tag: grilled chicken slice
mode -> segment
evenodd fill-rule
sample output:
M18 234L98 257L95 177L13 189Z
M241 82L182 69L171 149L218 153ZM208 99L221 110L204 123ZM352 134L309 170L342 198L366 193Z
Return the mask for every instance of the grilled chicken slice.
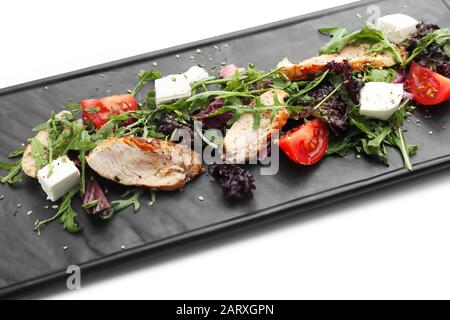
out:
M369 53L370 47L368 44L361 44L356 46L346 46L341 52L332 54L325 54L311 58L297 64L292 64L285 58L277 67L283 67L283 71L290 80L306 80L314 78L319 73L323 72L329 62L335 61L337 63L342 63L347 59L353 70L358 71L364 70L370 67L375 68L391 67L397 64L389 52ZM406 52L404 48L399 46L397 48L404 62L406 58Z
M21 162L23 172L30 177L36 179L37 177L37 170L34 159L33 159L32 155L31 144L29 143L26 148L23 155ZM39 131L35 137L44 147L48 147L48 132L46 131Z
M271 118L272 110L268 110L262 113L259 128L255 131L253 127L254 119L254 115L250 113L243 114L232 126L227 132L223 142L224 152L224 157L227 163L244 163L249 160L255 159L259 155L262 150L266 149L269 142L274 132L281 129L287 122L290 114L286 108L278 109L272 120ZM280 103L284 103L287 93L281 90L271 90L260 96L261 104L268 106L274 106L274 95L276 95Z
M200 161L199 155L184 145L156 139L146 139L130 136L118 138L110 138L102 142L88 155L87 160L88 165L101 176L108 179L127 186L134 186L145 187L155 190L163 190L168 191L181 189L189 182L199 175L203 173L204 169Z
M22 167L22 171L28 176L35 179L37 178L37 171L38 171L36 167L35 162L32 156L31 144L29 142L25 150L21 162ZM44 130L37 133L35 137L45 148L48 148L48 132ZM65 115L71 113L68 111L63 111L54 116L57 118L61 118Z

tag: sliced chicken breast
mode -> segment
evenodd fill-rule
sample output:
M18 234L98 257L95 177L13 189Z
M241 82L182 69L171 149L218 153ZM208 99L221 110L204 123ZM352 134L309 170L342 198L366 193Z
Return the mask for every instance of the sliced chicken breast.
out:
M155 190L163 190L168 191L181 189L189 182L204 172L199 155L184 145L156 139L146 139L130 136L118 138L109 138L98 145L87 157L87 162L89 166L101 176L108 179L123 185L145 187Z
M22 171L28 176L35 179L37 178L37 171L38 171L36 167L35 162L32 156L32 152L30 143L26 146L21 162L22 166ZM48 148L48 132L44 130L37 133L35 137L45 148ZM54 116L57 118L61 118L66 114L71 113L68 111L63 111Z
M21 163L22 167L22 171L27 175L32 178L37 178L37 170L34 159L33 158L31 152L32 154L31 146L32 145L28 144L24 152ZM46 131L39 131L35 137L44 147L48 147L48 132Z
M275 132L283 127L288 120L290 114L286 108L278 109L272 120L272 109L262 113L259 128L255 131L253 127L254 121L254 115L250 113L243 114L232 126L225 135L223 144L224 150L224 158L227 163L245 163L246 161L254 159L260 155L261 151L267 148L268 143ZM274 106L274 95L276 95L280 103L284 103L288 93L281 90L272 90L261 95L260 99L262 104L268 106Z
M370 45L366 44L362 44L357 46L346 46L341 52L333 54L325 54L305 60L297 64L292 64L285 58L277 67L283 67L283 71L290 80L306 80L314 78L318 73L323 72L329 62L343 63L344 60L347 60L351 66L353 70L358 71L364 70L370 67L375 68L392 67L396 65L393 57L389 52L369 53ZM404 61L406 58L406 50L402 47L397 47L398 50Z

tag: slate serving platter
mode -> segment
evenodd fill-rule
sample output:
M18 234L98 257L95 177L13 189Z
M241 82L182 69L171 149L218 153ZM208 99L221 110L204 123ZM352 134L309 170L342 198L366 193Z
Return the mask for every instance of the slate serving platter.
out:
M129 210L116 215L111 221L105 222L84 214L78 201L75 206L79 214L78 221L84 229L81 234L70 234L62 230L61 225L54 223L43 229L40 236L32 231L36 219L45 219L55 212L51 209L45 209L45 197L36 180L26 179L19 185L11 187L0 185L0 193L5 197L0 202L0 296L5 297L36 286L41 286L50 280L65 279L68 265L78 265L85 271L135 256L154 253L159 250L214 235L299 213L430 172L450 167L450 128L446 129L450 119L449 102L445 106L433 108L427 113L418 109L406 124L408 141L419 145L419 153L413 158L414 172L403 169L402 157L394 150L390 150L390 167L365 158L357 159L353 153L344 158L329 157L314 167L297 166L281 156L280 172L275 176L260 176L258 168L253 168L258 184L253 200L240 203L224 202L217 187L206 174L191 184L182 192L158 193L156 203L149 207L144 200L140 213L134 214ZM270 70L286 55L296 62L314 55L328 38L316 32L318 28L328 26L346 26L350 31L361 27L363 21L358 15L367 18L366 10L369 5L379 5L382 15L401 12L445 28L449 26L450 2L438 0L418 1L410 0L386 1L364 1L206 40L118 61L0 90L0 161L4 161L8 152L15 149L33 135L32 128L48 119L51 110L60 111L65 104L88 97L99 97L126 92L135 83L138 70L152 68L153 61L158 63L157 68L165 74L175 73L187 70L192 64L189 57L194 56L194 63L219 68L222 61L244 66L251 61L260 69ZM112 198L117 198L125 189L110 184ZM201 54L195 53L198 48L202 50ZM417 126L416 119L422 124Z

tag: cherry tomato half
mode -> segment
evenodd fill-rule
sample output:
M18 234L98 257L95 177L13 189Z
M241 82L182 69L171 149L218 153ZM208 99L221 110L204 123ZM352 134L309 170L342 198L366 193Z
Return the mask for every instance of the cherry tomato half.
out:
M318 118L294 129L279 139L279 146L290 159L298 164L307 165L312 165L321 160L326 153L329 145L328 127L323 121Z
M102 99L90 99L81 101L80 103L82 107L83 113L84 118L88 120L93 123L96 128L99 129L105 124L109 121L109 115L118 115L128 111L138 110L138 105L136 101L133 96L129 94L124 95L119 95L101 98Z
M426 106L440 104L450 99L450 79L443 76L427 68L421 66L415 62L413 62L409 74L408 83L414 100L419 103Z

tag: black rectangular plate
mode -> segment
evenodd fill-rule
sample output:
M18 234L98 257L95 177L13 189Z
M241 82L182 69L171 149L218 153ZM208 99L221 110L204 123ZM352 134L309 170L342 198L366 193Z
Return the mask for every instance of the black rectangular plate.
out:
M45 197L37 182L29 179L14 187L0 186L0 193L6 196L0 203L0 295L4 296L63 277L68 265L80 265L83 271L142 254L150 254L167 247L276 219L320 206L423 174L450 167L450 150L448 124L450 116L448 102L446 106L432 109L428 116L419 109L406 125L408 141L419 145L420 152L413 158L415 169L412 173L404 170L400 154L390 149L390 167L367 159L358 159L353 155L343 158L330 157L313 167L301 167L290 162L282 156L280 172L275 176L260 176L256 167L257 190L253 199L242 203L229 203L224 201L217 187L206 174L188 186L183 192L158 193L156 204L151 207L144 205L138 215L129 210L118 215L107 223L85 215L77 202L78 221L84 228L82 233L73 235L63 231L61 226L55 223L42 230L41 237L32 231L35 220L50 217L52 209L44 209ZM191 65L189 56L195 56L195 63L219 66L224 61L243 66L252 61L260 69L269 70L286 55L296 62L316 54L327 38L317 32L318 28L328 26L346 26L350 31L361 27L363 21L357 15L367 16L366 10L369 5L379 5L382 15L401 12L445 28L449 26L449 10L447 1L432 0L426 1L404 0L400 1L364 1L194 43L131 58L0 90L0 144L2 152L0 160L5 160L5 153L14 149L33 135L32 128L47 119L51 110L60 111L64 104L88 97L98 97L126 92L134 84L139 70L151 68L154 61L158 61L158 69L166 74L184 71ZM118 197L123 189L112 185L111 196ZM19 202L24 206L13 215ZM415 117L421 121L421 126L416 126ZM203 49L201 54L194 53L197 48ZM30 217L25 213L30 210L34 211ZM200 195L204 197L204 201L197 200ZM65 251L61 247L68 245L69 249ZM219 46L221 50L215 50L214 45ZM207 57L213 57L212 64Z

